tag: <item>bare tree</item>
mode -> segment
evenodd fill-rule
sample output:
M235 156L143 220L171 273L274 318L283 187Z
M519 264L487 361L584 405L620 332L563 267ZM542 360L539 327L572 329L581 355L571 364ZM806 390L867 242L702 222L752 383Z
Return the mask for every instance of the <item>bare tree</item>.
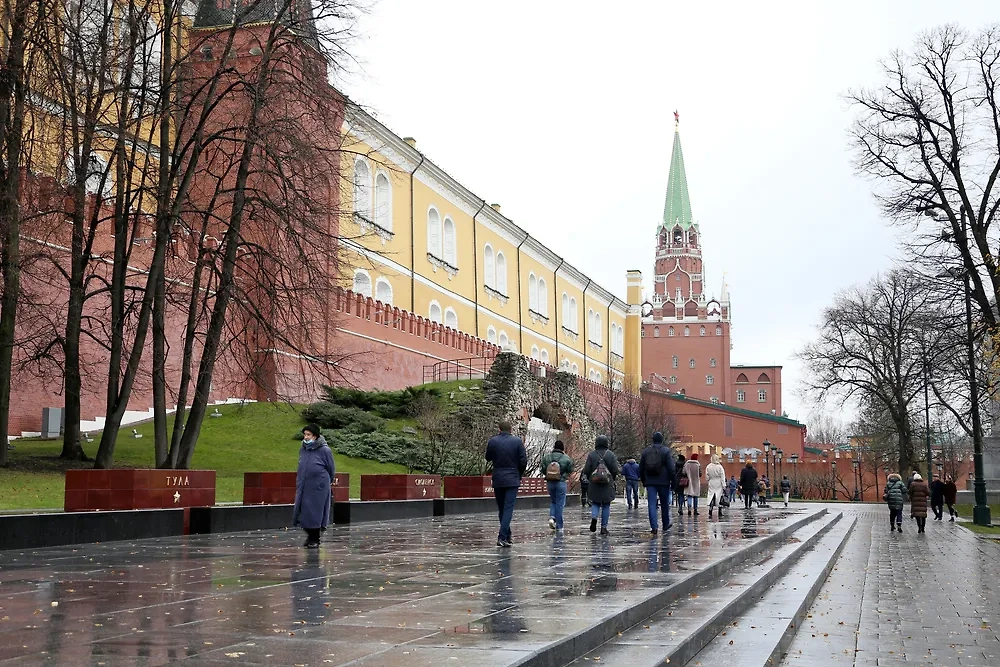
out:
M847 434L843 422L835 416L818 408L809 415L806 442L817 444L838 444L844 442Z
M899 471L909 468L914 458L914 437L910 414L915 400L923 393L927 365L933 366L935 355L940 352L943 335L942 328L929 325L944 320L936 294L928 289L923 277L900 270L894 270L871 281L865 286L851 288L837 295L834 305L824 310L817 340L804 348L798 355L808 368L807 390L821 400L834 394L846 400L863 400L883 411L896 428Z

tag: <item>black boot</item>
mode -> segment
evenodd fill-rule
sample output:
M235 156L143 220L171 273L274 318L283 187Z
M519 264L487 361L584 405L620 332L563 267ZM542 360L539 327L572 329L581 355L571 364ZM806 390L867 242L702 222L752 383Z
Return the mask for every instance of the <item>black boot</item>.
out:
M592 518L590 526L590 532L596 532L597 528L597 520L596 518Z

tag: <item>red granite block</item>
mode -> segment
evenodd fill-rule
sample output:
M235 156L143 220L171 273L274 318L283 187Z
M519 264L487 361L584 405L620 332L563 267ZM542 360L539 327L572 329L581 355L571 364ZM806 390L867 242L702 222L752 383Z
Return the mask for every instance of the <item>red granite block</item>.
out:
M90 488L90 474L93 470L67 470L65 477L65 488L67 491L72 490L85 490Z
M136 489L133 493L133 509L146 509L151 508L151 492L147 489Z
M95 489L110 489L110 475L111 471L107 470L91 470L89 476L87 488L92 490Z
M111 509L111 490L107 489L89 489L87 497L87 508L95 510L104 510Z
M150 482L153 471L146 469L137 469L133 471L133 489L143 489L148 490L150 487Z
M80 511L88 509L87 505L88 491L85 489L66 489L64 497L64 511L70 512L75 511Z
M258 488L262 486L262 473L256 472L252 473L244 473L244 489L250 487L254 487Z
M243 492L243 505L249 505L262 504L262 489L258 487L246 487L245 485Z
M284 473L279 473L281 477L281 486L285 488L296 488L297 476L297 472L282 472Z

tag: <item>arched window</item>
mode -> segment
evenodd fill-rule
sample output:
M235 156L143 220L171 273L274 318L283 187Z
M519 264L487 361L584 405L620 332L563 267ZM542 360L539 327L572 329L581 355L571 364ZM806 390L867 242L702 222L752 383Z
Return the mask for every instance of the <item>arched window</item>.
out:
M573 363L571 367L571 371L575 374L579 375L579 368L578 364L574 363Z
M588 374L588 378L592 381L595 381L596 377L596 372L592 369L591 368Z
M372 284L371 279L367 272L359 269L355 271L352 290L355 294L359 294L369 299L372 295Z
M429 308L429 320L435 323L441 324L442 319L442 310L440 305L435 301L431 301Z
M749 382L747 377L744 373L740 373L736 379L736 383L747 383Z
M690 335L690 330L688 326L685 326L683 332L683 336L685 337L689 337Z
M428 210L427 219L427 253L442 260L442 254L441 247L442 243L441 232L441 222L440 215L436 209L432 207Z
M710 367L714 368L717 367L717 362L715 358L711 358L710 361Z
M572 324L571 328L574 332L578 332L579 327L578 314L577 303L575 297L570 297L570 316L569 320Z
M537 293L537 279L533 272L529 274L528 286L529 310L538 312Z
M497 332L493 326L489 326L487 332L487 342L493 344L497 344Z
M503 253L499 252L496 257L496 285L495 289L503 295L507 296L507 271L506 260Z
M496 289L495 255L492 247L487 243L484 249L484 281L486 286L492 289Z
M721 325L717 325L716 330L716 336L721 336L722 334L722 327Z
M532 359L538 360L539 356L539 349L536 344L531 347L531 353L530 355Z
M761 373L757 379L757 383L769 383L771 382L769 376L765 373Z
M375 298L380 302L387 305L392 305L393 293L391 285L387 279L379 277L376 282Z
M449 306L445 311L444 320L444 325L452 329L458 330L458 320L457 313Z
M90 194L100 194L105 198L111 197L115 189L115 182L106 159L92 152L88 158L84 180L85 193ZM66 161L67 183L76 184L76 175L75 160L71 155ZM104 186L100 187L103 179Z
M602 381L602 375L600 372L596 372L595 376L595 380L598 384L599 383Z
M542 349L540 352L540 360L544 363L549 363L549 355L546 349Z
M712 375L707 375L706 378L706 385L713 385L714 383L714 376Z
M696 368L696 361L694 358L690 358L692 359L689 359L689 368L693 369Z
M547 317L547 300L546 283L543 278L539 278L537 284L537 312Z
M618 329L618 339L617 341L618 353L623 356L624 348L624 331L623 327L619 326Z
M677 355L673 355L672 358L672 368L678 368L679 366L679 358Z
M598 344L601 344L603 339L602 332L602 319L600 313L594 312L594 324L595 324L591 340Z
M660 335L659 329L658 327L654 327L653 333L653 337L657 339Z
M504 331L500 331L498 338L498 344L502 349L506 349L509 345L509 340L507 335Z
M674 329L671 325L669 328L668 326L668 337L674 337L675 334Z
M700 329L700 336L702 337L706 336L706 328L705 326L701 326Z
M444 237L443 254L442 258L448 264L453 267L457 267L456 232L455 222L447 216L444 220Z
M588 340L594 340L594 333L595 323L594 312L592 309L588 309L587 320L587 324L586 322Z
M375 222L378 226L387 231L392 231L391 187L388 177L383 173L379 172L376 176L375 183Z
M355 162L353 189L354 207L354 212L357 217L363 221L370 222L372 218L371 211L371 172L366 160L359 158Z

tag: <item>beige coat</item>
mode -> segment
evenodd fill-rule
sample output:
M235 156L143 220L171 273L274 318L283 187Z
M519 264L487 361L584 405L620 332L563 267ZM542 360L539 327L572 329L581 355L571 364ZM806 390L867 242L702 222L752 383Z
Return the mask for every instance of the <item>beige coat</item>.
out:
M726 496L726 475L725 470L721 464L717 463L711 463L706 467L705 474L708 487L707 496L707 503L711 504L714 495L716 504L720 503L722 498Z
M689 483L684 492L686 496L700 497L701 493L700 485L701 481L701 467L699 462L694 460L687 460L683 468L688 477Z

